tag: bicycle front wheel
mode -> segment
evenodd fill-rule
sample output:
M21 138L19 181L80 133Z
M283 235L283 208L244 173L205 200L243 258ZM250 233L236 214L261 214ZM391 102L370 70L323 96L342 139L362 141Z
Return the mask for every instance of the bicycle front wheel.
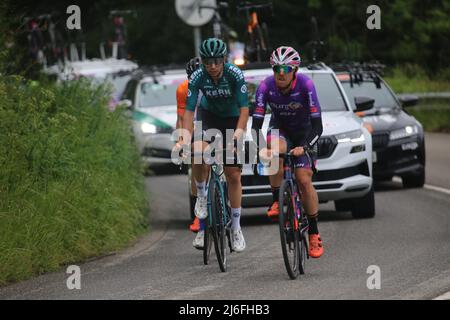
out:
M285 266L288 274L291 279L296 279L299 274L300 251L299 244L299 230L298 221L296 218L296 208L295 201L289 180L284 180L280 188L279 201L280 214L279 215L279 225L281 245Z
M210 217L211 225L211 229L213 237L215 250L220 269L222 272L226 272L227 268L227 247L226 249L227 240L226 242L227 237L226 232L227 214L225 206L224 192L222 186L218 180L211 179L209 187L209 192L211 204Z
M204 233L204 239L203 256L203 260L205 265L208 265L209 263L210 254L212 246L213 241L212 236L212 230L210 221L209 216L205 221L206 225Z

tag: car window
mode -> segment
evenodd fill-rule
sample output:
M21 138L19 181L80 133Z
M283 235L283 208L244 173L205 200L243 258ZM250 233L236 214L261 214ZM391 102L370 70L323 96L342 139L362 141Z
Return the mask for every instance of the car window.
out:
M149 108L154 107L176 105L176 91L179 84L162 84L151 82L142 82L139 87L139 107L144 108Z
M380 83L381 87L378 89L374 82L366 82L354 83L352 87L349 81L343 81L342 84L347 95L353 108L356 108L354 100L354 97L361 96L369 97L375 99L375 108L393 108L398 106L397 102L387 87L383 82Z
M132 80L127 83L124 93L122 97L124 99L126 99L131 100L134 106L135 95L135 91L137 83L137 81L136 80Z
M345 101L343 95L338 86L332 74L326 73L304 73L310 78L311 78L315 86L320 106L322 112L327 111L347 111Z
M119 100L123 94L127 84L129 81L131 77L130 75L120 76L108 75L107 80L112 84L113 88L113 97L117 100Z

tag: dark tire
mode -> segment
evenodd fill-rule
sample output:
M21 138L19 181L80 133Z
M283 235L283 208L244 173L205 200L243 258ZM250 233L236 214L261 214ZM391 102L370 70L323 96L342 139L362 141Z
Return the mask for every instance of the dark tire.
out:
M194 212L196 200L196 196L194 196L190 195L189 198L190 211L190 215L192 222L195 218L195 210Z
M352 206L351 210L353 218L357 219L368 218L373 218L375 215L375 206L374 191L374 187L373 184L369 192L365 196L360 198L352 199Z
M254 30L255 36L255 47L257 52L256 56L257 60L257 62L259 62L263 61L263 56L265 56L265 52L266 50L264 49L265 45L262 31L260 26L258 25L257 25Z
M284 180L280 188L279 202L280 206L279 225L281 245L285 266L290 279L296 279L299 274L299 257L300 253L299 246L299 232L295 230L295 208L292 199L292 192L288 181Z
M264 59L267 60L268 60L271 52L271 46L269 40L269 33L267 24L264 21L261 26L262 31L263 39L265 46Z
M211 179L209 187L209 192L211 203L211 209L209 213L211 216L211 229L214 241L215 250L220 269L222 272L226 272L227 268L227 243L226 226L225 228L227 214L226 213L226 209L223 200L223 191L220 184L219 185L215 179Z
M423 168L420 173L416 174L402 176L402 181L404 189L405 188L421 188L424 186L425 182L425 171Z
M306 262L308 249L307 238L307 232L303 233L300 233L299 240L300 238L299 245L299 273L303 275L305 272Z
M350 199L345 199L341 200L335 200L334 202L336 211L350 211L352 208L352 204Z
M204 238L203 256L203 260L205 265L208 265L213 241L212 236L212 232L209 221L210 221L208 217L205 222L207 224L205 229Z
M255 62L257 59L256 53L257 53L255 42L255 37L254 33L251 33L247 32L247 34L245 44L245 58L250 62Z

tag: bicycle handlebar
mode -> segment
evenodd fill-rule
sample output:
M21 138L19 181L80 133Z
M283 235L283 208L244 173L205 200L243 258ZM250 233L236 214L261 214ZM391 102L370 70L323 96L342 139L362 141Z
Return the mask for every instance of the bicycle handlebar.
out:
M312 159L311 154L313 151L312 149L306 146L303 147L304 151L304 155L307 157L313 172L314 173L318 172L317 171L314 161ZM287 153L283 153L279 154L279 157L285 159L294 157L292 154L292 150Z
M306 146L303 147L304 151L304 155L307 157L313 172L314 173L318 172L317 171L314 161L312 159L311 154L313 151L314 150ZM284 153L273 153L275 157L277 156L280 158L285 159L289 159L289 160L294 157L296 157L292 155L292 149L291 151ZM258 153L259 155L259 150Z
M111 17L119 15L130 14L134 16L135 18L137 15L137 14L136 10L111 10L109 13L109 17Z

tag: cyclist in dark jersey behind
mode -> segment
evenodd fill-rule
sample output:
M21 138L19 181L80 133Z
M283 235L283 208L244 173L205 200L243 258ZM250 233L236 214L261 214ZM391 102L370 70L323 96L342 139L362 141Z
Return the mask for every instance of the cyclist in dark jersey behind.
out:
M200 54L202 61L201 67L190 76L189 81L187 105L183 121L183 128L188 130L192 134L194 113L199 93L203 94L200 104L201 115L203 131L205 132L209 129L217 129L222 135L223 149L225 147L227 129L233 130L233 140L240 140L246 128L249 115L247 89L242 71L233 64L225 63L227 52L226 44L221 40L216 38L211 38L202 42L200 49ZM224 170L228 185L228 193L231 205L232 227L232 249L237 252L241 252L246 248L245 240L240 225L242 191L241 178L241 167L235 163L231 164L225 163ZM194 169L197 189L197 199L195 209L195 215L201 220L200 229L193 243L195 248L202 248L204 241L204 225L203 221L207 216L207 184L208 170L204 170L207 164L197 164L193 163L193 167L202 167ZM208 146L208 137L203 136L203 141L194 141L194 150L205 150ZM184 140L174 147L178 149L189 142Z
M318 209L318 197L312 183L312 177L313 173L307 157L304 153L304 148L313 149L312 161L316 161L317 153L316 143L322 133L321 110L313 81L305 75L297 73L301 60L297 51L290 47L283 46L276 49L271 55L270 62L274 72L274 76L270 76L260 83L256 92L256 106L253 116L252 129L261 130L267 105L271 108L272 113L267 136L268 149L262 149L260 155L264 158L270 158L277 153L285 153L289 151L296 157L295 164L295 175L302 194L302 200L308 216L309 226L309 255L314 258L319 258L323 253L323 248L317 225ZM281 158L278 173L269 177L273 195L273 203L267 214L272 218L276 218L279 214L279 190L283 177L283 166ZM273 129L279 129L279 135L274 134Z

